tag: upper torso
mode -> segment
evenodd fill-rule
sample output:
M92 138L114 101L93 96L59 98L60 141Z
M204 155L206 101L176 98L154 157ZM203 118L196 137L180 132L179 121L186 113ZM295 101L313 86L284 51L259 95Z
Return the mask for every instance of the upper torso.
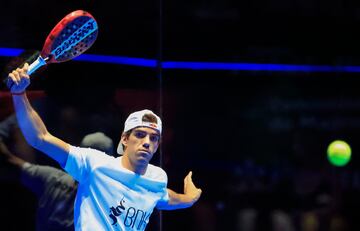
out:
M65 168L74 178L80 182L75 207L75 225L78 230L144 230L149 220L150 215L158 202L166 201L168 198L166 187L167 183L167 177L165 172L160 168L149 164L146 173L143 175L136 174L124 168L121 164L121 157L114 158L96 150L84 148L71 147L69 156Z

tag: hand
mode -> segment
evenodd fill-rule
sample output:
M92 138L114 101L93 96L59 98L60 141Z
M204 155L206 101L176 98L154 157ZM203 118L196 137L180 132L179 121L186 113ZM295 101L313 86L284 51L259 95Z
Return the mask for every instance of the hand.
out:
M10 88L11 93L19 94L20 93L24 92L29 85L30 83L30 78L28 74L27 73L29 65L26 62L25 64L22 68L18 68L10 73L9 73L8 77L8 81L7 85L11 87Z
M190 171L186 177L184 179L184 192L185 196L189 198L191 202L191 204L193 204L200 198L202 191L201 189L197 188L194 184L192 180L192 171Z

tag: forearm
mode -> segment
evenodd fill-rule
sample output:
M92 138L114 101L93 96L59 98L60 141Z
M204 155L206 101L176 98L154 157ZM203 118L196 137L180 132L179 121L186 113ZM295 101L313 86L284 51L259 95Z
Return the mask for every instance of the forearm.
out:
M39 150L43 152L56 161L63 167L65 166L67 159L70 147L70 145L63 141L51 135L47 130L43 122L37 112L33 109L28 100L26 94L19 95L13 95L13 100L17 118L19 126L25 138L30 145Z
M43 138L48 132L43 122L37 113L32 107L27 97L26 93L19 95L13 95L13 101L18 122L18 123L27 142L32 146L36 148L40 146Z
M196 202L195 198L192 198L185 194L176 193L176 192L170 189L167 189L169 197L169 200L168 205L160 209L166 210L170 210L181 209L190 207Z
M26 95L26 89L30 83L30 78L27 73L29 65L26 62L23 67L12 71L8 76L8 83L13 83L10 86L10 90L13 97L13 102L19 126L26 140L30 145L39 150L45 153L50 157L57 161L63 168L66 163L70 148L70 145L63 141L51 135L47 130L43 122L39 116L35 111L30 104Z

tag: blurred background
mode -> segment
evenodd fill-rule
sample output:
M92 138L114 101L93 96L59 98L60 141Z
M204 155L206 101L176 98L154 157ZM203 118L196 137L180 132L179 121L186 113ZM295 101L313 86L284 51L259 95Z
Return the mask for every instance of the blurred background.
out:
M147 230L223 230L252 231L259 230L320 231L360 230L358 219L360 180L359 158L360 120L360 50L358 29L360 25L360 2L350 0L275 0L271 1L225 0L168 1L164 0L130 1L74 1L15 0L2 1L0 11L0 47L40 51L48 33L61 18L73 10L81 9L89 11L97 20L99 27L98 39L86 53L109 56L116 56L156 60L156 65L152 67L100 62L72 61L47 66L34 74L29 94L33 104L53 134L76 146L85 134L96 131L103 131L117 143L123 128L123 122L131 111L148 108L163 116L164 132L161 150L152 162L163 166L169 176L169 187L179 192L183 191L183 178L192 169L194 183L204 190L201 199L190 209L156 213ZM3 164L0 168L1 192L1 218L3 230L34 230L35 197L17 181L13 172ZM51 160L26 145L19 131L14 131L11 150L30 162L58 166ZM352 148L351 161L343 167L336 167L328 161L326 152L329 144L338 139L346 141ZM11 98L6 88L2 85L0 95L0 115L3 120L13 112ZM181 62L211 62L206 70L192 66L188 68L161 68L168 61ZM14 59L13 55L1 54L0 62L5 77ZM216 68L214 63L241 64L243 68Z

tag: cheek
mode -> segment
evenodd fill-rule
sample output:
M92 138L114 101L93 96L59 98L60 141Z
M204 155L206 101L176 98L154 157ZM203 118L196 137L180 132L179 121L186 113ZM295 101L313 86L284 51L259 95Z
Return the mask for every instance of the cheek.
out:
M154 153L156 151L159 145L158 143L154 144L153 143L153 147Z
M132 146L136 146L141 144L140 140L136 139L134 139L130 141L130 143Z
M130 137L127 141L127 148L131 149L129 150L136 149L137 144L138 146L138 141L136 139L132 139Z

